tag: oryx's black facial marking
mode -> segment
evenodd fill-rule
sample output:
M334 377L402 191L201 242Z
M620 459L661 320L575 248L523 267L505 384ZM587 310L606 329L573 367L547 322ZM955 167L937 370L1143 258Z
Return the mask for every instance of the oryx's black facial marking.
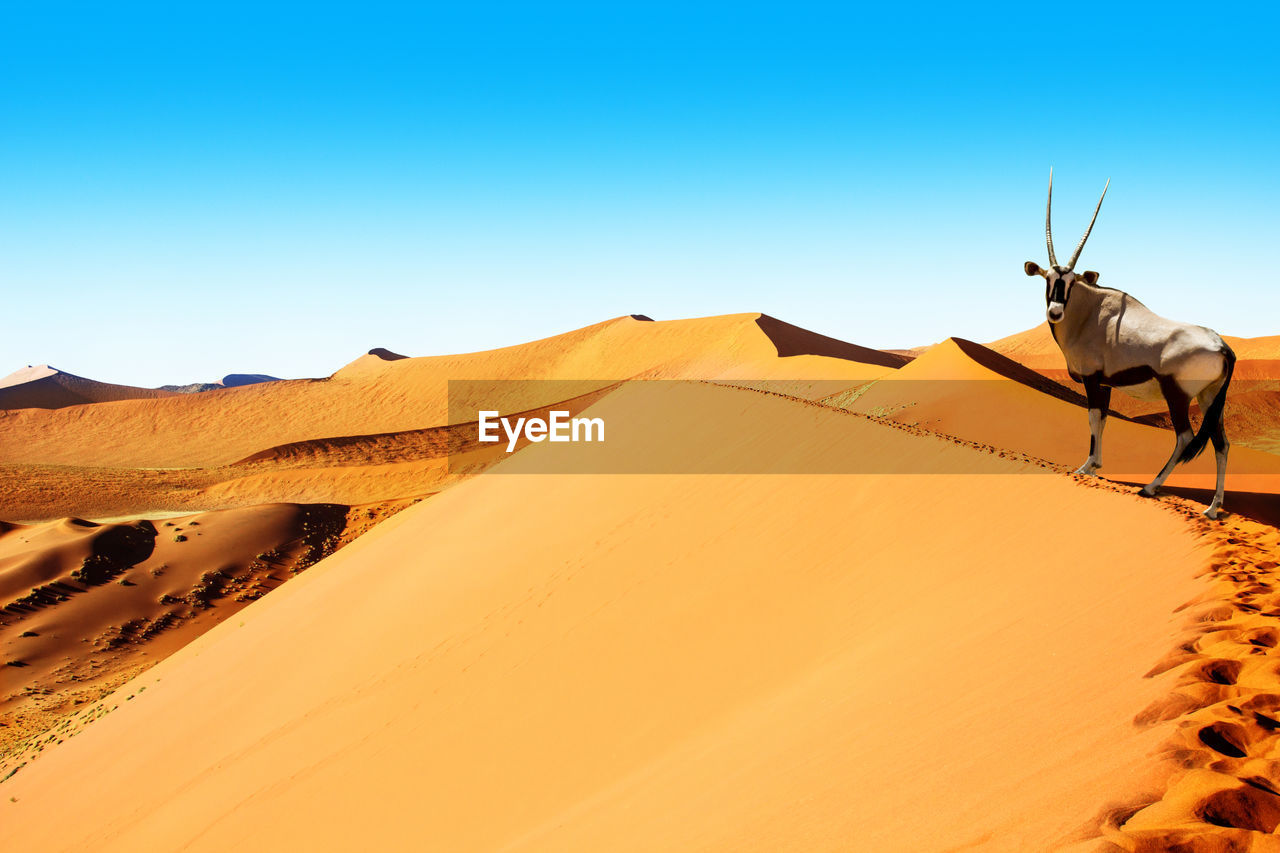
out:
M1066 282L1064 278L1059 278L1052 283L1047 283L1047 292L1046 299L1048 303L1057 302L1065 304L1067 299L1066 290Z
M1075 276L1073 272L1060 267L1053 267L1045 273L1046 285L1046 296L1047 318L1052 325L1061 321L1065 316L1065 311Z

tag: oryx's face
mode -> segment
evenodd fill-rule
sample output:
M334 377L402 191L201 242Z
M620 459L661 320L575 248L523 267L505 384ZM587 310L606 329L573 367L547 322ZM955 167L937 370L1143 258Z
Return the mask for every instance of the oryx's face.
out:
M1083 281L1091 285L1098 280L1099 274L1093 271L1087 271L1081 274L1077 274L1071 270L1061 266L1055 266L1047 270L1041 269L1036 263L1028 261L1024 266L1027 276L1039 275L1045 278L1046 316L1049 323L1054 324L1062 321L1065 316L1066 308L1071 295L1073 285L1078 281Z
M1047 270L1041 268L1033 262L1029 261L1023 266L1028 276L1041 275L1045 280L1046 316L1049 323L1054 324L1061 322L1065 316L1066 308L1070 298L1073 286L1080 280L1092 286L1098 280L1099 274L1091 270L1078 274L1067 268L1056 265Z
M1049 324L1056 324L1064 320L1073 285L1080 280L1091 286L1098 280L1099 274L1090 270L1076 275L1074 267L1091 232L1109 185L1109 179L1095 210L1093 218L1067 264L1059 265L1055 256L1051 230L1052 168L1050 172L1048 203L1046 209L1046 237L1050 266L1047 270L1040 268L1035 262L1029 261L1024 264L1024 270L1028 276L1040 275L1045 279L1046 313Z

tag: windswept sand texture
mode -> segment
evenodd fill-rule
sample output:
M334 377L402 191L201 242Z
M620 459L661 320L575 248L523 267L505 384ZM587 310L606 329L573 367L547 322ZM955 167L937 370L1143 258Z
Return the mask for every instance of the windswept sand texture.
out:
M0 777L41 749L37 738L78 706L97 699L131 675L155 663L364 532L374 523L402 509L408 501L361 506L274 504L186 516L100 524L71 518L35 525L4 525L0 533L0 661L6 674L0 697Z
M185 398L0 415L0 458L46 509L96 482L140 505L171 497L228 507L339 488L399 499L432 494L215 626L115 692L66 715L2 766L0 842L21 850L868 850L1279 850L1280 791L1280 599L1274 598L1280 458L1237 446L1225 509L1248 513L1209 523L1193 499L1138 499L1131 486L1066 476L1087 450L1087 417L1070 392L972 342L947 340L912 359L855 347L754 314L658 323L628 317L507 350L437 358L362 357L328 379L219 391L227 412ZM466 426L446 423L446 382L456 379L592 379L574 409L614 424L611 441L579 456L563 445L531 444L509 457L468 447ZM0 531L0 576L40 536L44 573L79 564L106 530L147 530L128 519L99 529L62 521ZM1104 473L1147 478L1167 456L1173 437L1154 426L1117 419L1109 424ZM513 391L503 410L542 410L549 385ZM206 526L263 507L149 522ZM1194 498L1208 476L1203 462L1173 482ZM138 422L137 441L99 449L94 442ZM463 450L466 475L446 474L442 452ZM190 447L168 446L183 417L193 419ZM641 462L667 474L551 473L578 470L626 471ZM629 377L696 380L665 385L616 382ZM51 608L93 601L107 583Z

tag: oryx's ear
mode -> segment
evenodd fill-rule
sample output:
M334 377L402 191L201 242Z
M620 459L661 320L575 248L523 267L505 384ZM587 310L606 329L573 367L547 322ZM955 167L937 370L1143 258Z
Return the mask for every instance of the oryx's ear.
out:
M1038 266L1035 262L1027 261L1024 265L1024 269L1027 276L1033 276L1038 275L1045 276L1046 272Z
M1095 285L1100 276L1096 271L1086 271L1079 276L1079 277L1089 285Z

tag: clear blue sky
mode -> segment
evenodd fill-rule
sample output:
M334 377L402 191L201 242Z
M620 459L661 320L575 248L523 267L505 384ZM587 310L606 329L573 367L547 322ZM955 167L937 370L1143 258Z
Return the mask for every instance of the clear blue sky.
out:
M1048 166L1055 166L1057 242L1070 253L1108 176L1113 185L1081 264L1165 314L1245 336L1280 333L1280 287L1268 270L1276 254L1280 68L1272 43L1278 16L1266 7L1152 5L1123 11L1092 4L939 7L923 4L873 12L802 4L447 4L434 9L382 4L114 4L4 3L0 20L0 373L40 361L103 380L149 385L210 379L231 371L323 376L374 345L420 355L503 346L637 311L662 319L758 310L866 346L909 346L958 335L984 341L1035 325L1043 316L1042 289L1020 271L1025 259L1046 263L1041 223Z

